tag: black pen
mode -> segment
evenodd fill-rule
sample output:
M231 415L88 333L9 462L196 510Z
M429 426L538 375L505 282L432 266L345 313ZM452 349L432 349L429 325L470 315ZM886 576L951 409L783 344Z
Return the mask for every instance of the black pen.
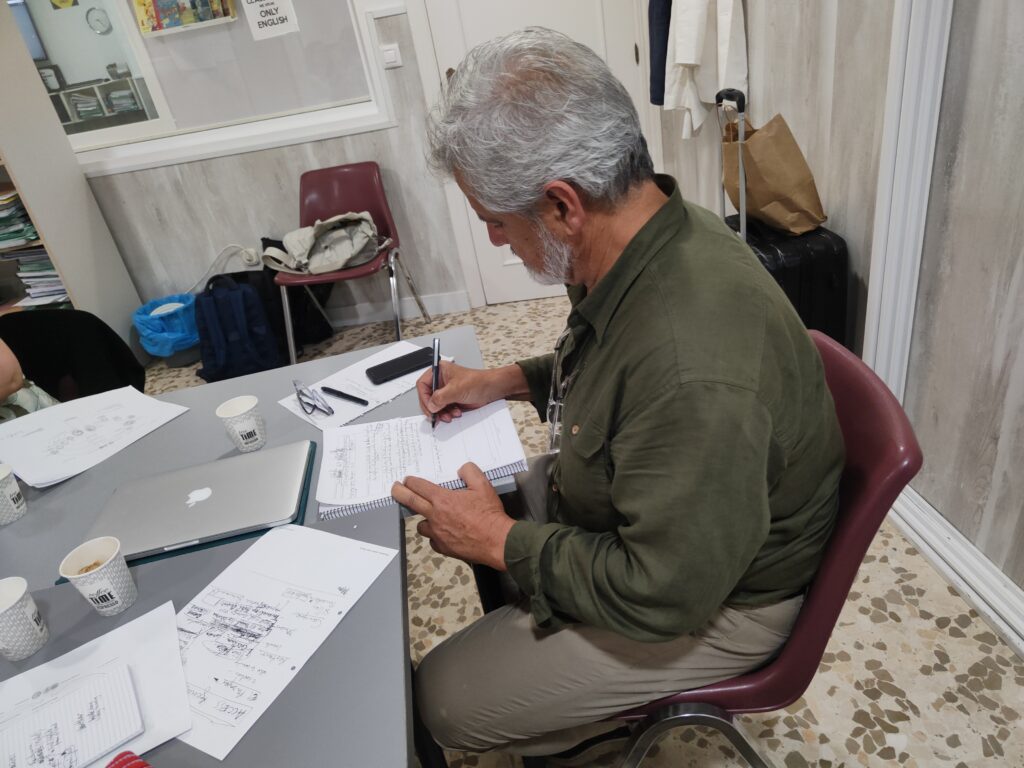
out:
M440 344L439 340L436 336L433 340L432 384L432 393L437 391L439 386L440 362ZM433 430L436 425L437 414L433 413L431 419L431 426Z
M368 406L369 402L364 399L326 386L322 386L321 389L324 393L334 397L350 401L363 406Z

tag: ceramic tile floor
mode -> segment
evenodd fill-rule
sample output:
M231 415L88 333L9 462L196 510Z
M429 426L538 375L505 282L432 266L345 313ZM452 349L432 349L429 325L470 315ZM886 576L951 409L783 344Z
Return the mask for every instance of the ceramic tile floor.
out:
M893 526L886 522L872 546L851 593L817 675L804 697L782 712L741 718L748 732L756 736L763 755L785 768L895 765L917 767L1024 766L1024 662L1013 653ZM438 556L415 533L415 517L406 524L411 655L416 663L435 645L481 615L470 572L464 564ZM472 312L404 323L402 333L412 337L467 323L475 326L486 365L497 365L550 350L569 310L566 299L547 299L480 308ZM644 763L648 768L744 765L724 739L710 732L681 728L660 743ZM330 355L392 340L389 324L381 323L348 329L308 350L302 359ZM192 368L172 369L158 363L147 372L147 392L158 393L203 383ZM531 406L515 402L512 412L529 456L543 451L544 433ZM452 753L448 761L454 767L513 768L519 759L497 754L469 755ZM604 758L595 764L614 765Z

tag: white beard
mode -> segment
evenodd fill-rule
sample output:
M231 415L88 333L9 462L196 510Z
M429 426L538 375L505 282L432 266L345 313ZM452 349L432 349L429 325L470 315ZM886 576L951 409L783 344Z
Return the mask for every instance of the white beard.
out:
M556 238L544 225L538 222L534 229L540 243L542 254L542 266L539 271L527 266L527 270L532 278L543 285L557 285L571 283L572 273L573 252L570 246Z

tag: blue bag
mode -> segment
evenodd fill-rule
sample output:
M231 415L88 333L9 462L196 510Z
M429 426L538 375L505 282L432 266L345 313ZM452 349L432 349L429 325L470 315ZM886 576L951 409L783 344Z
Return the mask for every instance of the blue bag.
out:
M142 346L149 354L167 358L176 352L195 346L199 341L195 317L194 297L190 294L174 294L147 302L133 313L133 324L139 333Z
M235 377L280 366L284 364L260 297L251 285L237 283L227 275L217 275L209 280L204 291L195 298L195 311L199 337L202 366L197 372L200 377L209 382Z

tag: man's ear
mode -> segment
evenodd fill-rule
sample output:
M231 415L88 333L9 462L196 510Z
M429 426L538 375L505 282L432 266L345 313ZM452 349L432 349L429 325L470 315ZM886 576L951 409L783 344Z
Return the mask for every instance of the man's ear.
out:
M549 182L544 188L543 200L540 210L541 218L553 234L560 235L562 240L570 240L578 236L582 232L586 218L586 212L581 195L575 186L563 180Z

